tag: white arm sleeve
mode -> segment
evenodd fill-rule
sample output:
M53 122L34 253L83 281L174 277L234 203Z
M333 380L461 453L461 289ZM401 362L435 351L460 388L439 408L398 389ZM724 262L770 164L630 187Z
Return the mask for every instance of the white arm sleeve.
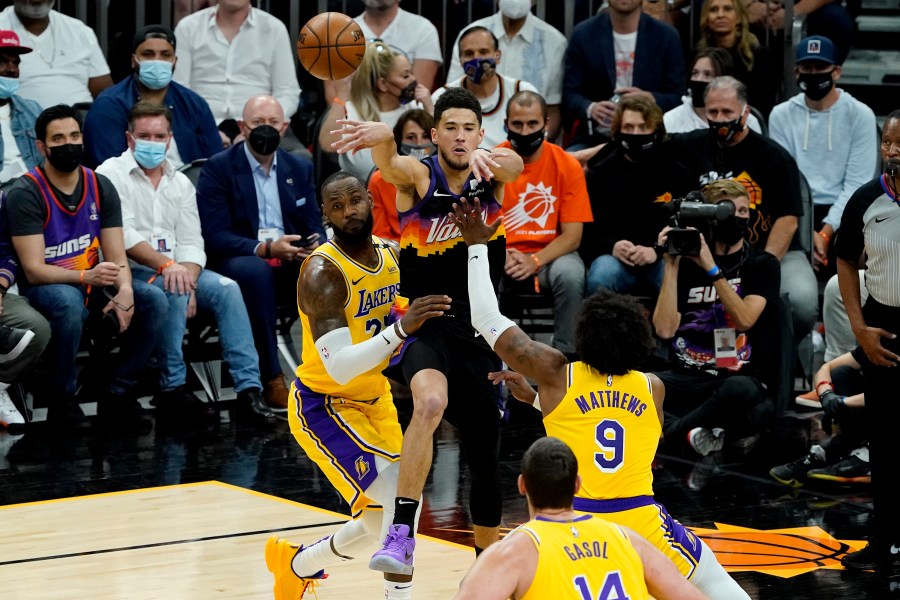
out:
M343 327L326 333L315 342L317 351L329 376L338 384L342 385L374 368L391 355L402 341L392 325L372 338L357 344L353 344L349 328Z
M500 335L508 329L517 325L514 322L501 314L491 280L488 261L487 246L483 244L468 246L468 288L472 325L485 339L492 349Z

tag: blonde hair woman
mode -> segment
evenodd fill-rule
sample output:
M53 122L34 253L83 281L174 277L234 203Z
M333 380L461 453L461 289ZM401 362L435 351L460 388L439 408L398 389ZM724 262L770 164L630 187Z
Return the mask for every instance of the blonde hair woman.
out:
M700 20L701 38L697 45L699 49L714 47L724 49L731 55L734 69L732 75L747 86L750 105L767 114L774 105L775 93L779 80L779 73L773 71L766 50L761 46L757 37L749 28L749 15L743 0L706 0L701 9Z
M433 104L428 89L416 81L409 61L404 54L379 41L368 44L364 59L352 76L349 100L345 103L334 102L322 125L320 144L325 152L334 152L331 144L340 139L340 130L336 129L335 120L342 118L365 121L379 121L393 127L403 113L413 108L422 109L433 114ZM340 154L339 161L341 169L350 172L366 183L375 166L368 148L354 153Z

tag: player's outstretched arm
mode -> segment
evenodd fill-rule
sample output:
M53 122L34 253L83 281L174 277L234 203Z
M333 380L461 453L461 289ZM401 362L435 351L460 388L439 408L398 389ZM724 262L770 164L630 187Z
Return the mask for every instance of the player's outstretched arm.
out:
M560 351L533 340L513 322L501 314L490 278L486 243L499 228L499 220L489 226L485 221L478 198L472 206L464 200L454 206L454 212L450 214L451 220L456 224L469 248L468 277L469 298L473 325L509 367L536 381L544 398L561 398L564 394L566 381L565 370L567 359Z
M297 286L298 306L307 316L317 351L329 376L336 382L342 385L378 366L396 349L407 335L417 330L425 320L443 315L450 307L450 298L445 296L428 296L415 299L401 322L396 322L370 339L354 344L350 332L344 311L349 293L349 288L343 274L334 264L322 257L314 255L303 264Z
M533 543L527 535L514 532L501 542L492 545L479 556L460 584L455 600L503 600L524 595L532 583L538 560L537 551Z
M658 600L705 600L708 598L692 584L685 579L673 562L641 536L633 531L622 527L641 559L643 564L645 581L650 595Z
M341 135L340 139L331 145L338 154L353 153L359 150L368 148L372 149L372 157L375 164L381 172L385 181L396 186L407 186L416 184L416 174L419 169L428 170L413 157L399 156L392 129L384 123L371 121L367 122L344 119L340 119L335 122L343 128L330 132L334 135Z

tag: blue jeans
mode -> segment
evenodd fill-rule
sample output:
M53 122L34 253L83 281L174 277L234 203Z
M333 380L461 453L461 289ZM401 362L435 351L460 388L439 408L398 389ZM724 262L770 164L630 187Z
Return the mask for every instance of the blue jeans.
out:
M93 289L88 307L85 306L85 291L83 287L65 284L48 284L28 287L23 291L29 302L50 322L51 340L45 355L53 370L54 378L50 385L51 390L62 398L71 398L76 394L76 358L85 322L90 314L95 318L108 301L100 288ZM137 376L144 367L155 350L163 329L168 306L162 291L137 279L133 283L134 297L134 313L129 327L121 337L120 351L110 357L115 363L108 389L109 393L118 394L126 392L136 384Z
M210 265L217 272L236 281L240 288L249 318L254 341L259 359L259 370L263 381L267 382L276 376L283 373L279 358L276 327L278 299L296 308L296 287L300 264L287 262L280 267L274 268L265 261L255 256L239 256L217 261Z
M228 365L236 392L252 389L261 390L257 354L251 342L252 336L249 320L240 290L235 281L208 270L202 270L197 283L196 297L198 311L213 313L219 332L219 338L223 351L223 358ZM185 384L187 372L182 351L182 347L186 326L186 313L189 296L165 291L168 302L167 316L158 352L161 372L160 387L164 392ZM132 267L133 276L146 282L155 272L146 267L137 265ZM162 276L156 278L153 285L162 290L164 280Z
M623 263L611 254L607 254L597 257L591 264L587 278L587 295L590 296L602 287L617 293L632 293L637 289L657 296L662 282L662 260L657 260L654 264L637 267L631 267Z

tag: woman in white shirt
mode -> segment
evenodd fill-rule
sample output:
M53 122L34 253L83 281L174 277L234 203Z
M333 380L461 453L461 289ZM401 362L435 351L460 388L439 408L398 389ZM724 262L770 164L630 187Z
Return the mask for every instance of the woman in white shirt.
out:
M725 75L732 75L733 69L733 61L728 52L720 48L712 47L705 47L696 52L692 63L688 85L688 94L682 97L681 105L665 113L664 122L666 132L671 134L687 132L708 127L708 122L704 102L704 93L708 84L713 78ZM752 113L748 119L748 126L757 133L761 133L761 128L758 120Z
M423 109L433 114L433 105L429 90L423 85L418 83L412 73L410 62L403 53L388 46L377 40L368 45L364 59L351 78L350 99L341 108L341 103L335 99L323 124L320 134L320 143L324 151L333 152L332 143L340 139L340 131L335 129L335 120L341 118L365 121L381 121L393 128L400 116L406 111L414 108ZM341 169L349 172L366 182L375 168L370 149L364 149L354 153L340 154L339 161Z

